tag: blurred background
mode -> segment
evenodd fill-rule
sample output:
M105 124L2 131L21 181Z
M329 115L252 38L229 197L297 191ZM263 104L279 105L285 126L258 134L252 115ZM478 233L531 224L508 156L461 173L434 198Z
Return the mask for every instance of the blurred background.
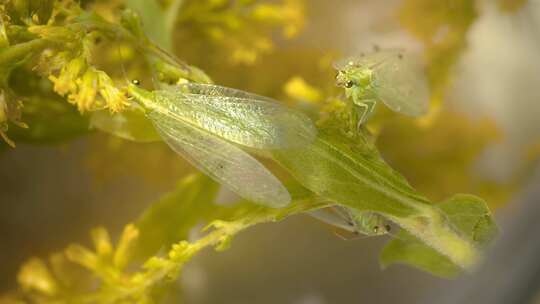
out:
M517 215L525 197L534 200L528 193L540 186L540 180L536 174L540 146L540 1L512 1L346 0L338 1L288 1L301 8L298 33L288 36L275 33L273 47L261 47L254 56L244 56L237 48L243 41L223 47L187 27L175 34L174 44L180 58L206 71L218 83L267 95L289 102L298 102L285 88L297 76L324 95L334 93L332 59L373 49L374 44L384 48L403 48L424 58L432 90L432 112L418 121L378 111L371 127L377 137L377 145L386 160L409 180L414 187L437 202L453 193L471 193L484 197L503 224ZM91 132L72 140L48 144L18 142L16 149L2 149L0 156L0 233L2 240L0 251L0 291L15 288L17 268L31 256L47 256L66 247L71 242L89 243L88 230L102 224L116 236L126 223L134 220L148 205L174 186L177 180L195 170L160 143L144 144L132 143L99 132ZM384 237L344 241L325 225L307 216L296 216L279 223L259 225L234 238L231 248L223 252L206 251L189 262L180 282L187 303L282 303L305 304L345 303L435 303L431 299L450 286L449 282L405 266L392 266L384 271L379 268L378 253L386 241ZM96 8L107 4L96 0Z

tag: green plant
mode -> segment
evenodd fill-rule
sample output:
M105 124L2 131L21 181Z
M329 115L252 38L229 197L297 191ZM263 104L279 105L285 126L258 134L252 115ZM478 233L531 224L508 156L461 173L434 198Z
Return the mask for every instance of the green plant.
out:
M280 209L265 208L242 200L230 208L213 205L219 186L205 176L187 176L175 189L151 206L136 223L127 225L114 247L105 228L96 228L91 234L95 249L91 250L80 245L71 245L63 252L52 255L48 263L35 257L22 266L18 278L21 290L5 299L44 303L152 303L161 298L181 272L183 265L203 248L225 249L236 234L255 224L278 221L287 217L338 204L355 210L376 212L403 229L397 237L389 242L381 254L381 264L405 263L443 277L451 277L472 269L481 259L483 251L495 237L497 229L489 209L483 200L473 195L456 194L438 204L417 191L384 161L374 143L378 128L385 124L385 118L375 117L370 131L351 132L345 100L337 97L335 89L321 89L332 86L332 80L313 88L301 78L294 78L286 87L290 96L311 101L311 112L317 120L318 136L312 143L301 148L286 150L259 151L261 155L274 161L289 172L287 187L292 197L292 204ZM212 56L214 51L207 45L220 44L234 63L253 64L261 54L272 49L272 41L268 37L274 28L281 28L285 37L293 37L303 24L301 1L290 0L280 4L244 0L166 1L160 5L156 2L129 0L119 20L110 17L121 2L92 2L83 7L72 1L39 1L11 0L0 6L0 91L0 111L1 135L10 146L19 141L44 142L63 140L87 133L87 126L133 141L155 141L161 139L141 111L130 102L126 94L127 78L137 78L151 84L150 74L165 84L186 81L211 84L212 79L201 69L177 60L171 55L173 35L194 40L195 47L209 51L204 56ZM195 241L187 242L187 232L200 221L207 222L206 235ZM194 36L211 41L204 47L197 45ZM175 33L176 26L194 29L187 33ZM60 121L49 123L42 115L60 117ZM66 105L62 97L77 108L79 113ZM168 248L167 254L159 255L159 248ZM435 90L439 99L443 85ZM37 125L43 130L33 133ZM163 20L154 23L143 20Z

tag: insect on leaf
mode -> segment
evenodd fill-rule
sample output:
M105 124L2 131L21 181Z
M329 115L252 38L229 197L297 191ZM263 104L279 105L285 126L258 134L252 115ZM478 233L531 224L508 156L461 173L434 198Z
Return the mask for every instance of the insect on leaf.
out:
M358 91L358 94L350 94L357 97L360 102L362 98L374 98L378 101L381 101L391 109L396 112L411 116L419 116L427 112L429 104L429 91L426 78L419 63L412 56L406 55L402 50L386 50L374 52L369 54L347 58L337 62L333 65L340 73L339 77L342 84L352 80L350 87L346 90L354 91Z
M202 171L243 197L266 206L282 207L290 203L290 196L279 180L258 161L238 147L234 146L231 142L250 147L271 149L296 147L300 144L308 144L315 136L316 130L309 118L300 113L295 112L267 98L228 88L211 85L190 84L171 87L164 90L146 91L131 84L129 90L132 96L146 109L146 113L167 143L178 153L185 157Z

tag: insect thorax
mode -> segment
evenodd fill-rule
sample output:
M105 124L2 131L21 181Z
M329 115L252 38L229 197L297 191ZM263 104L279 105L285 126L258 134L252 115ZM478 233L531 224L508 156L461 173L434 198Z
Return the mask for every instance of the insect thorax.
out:
M370 212L355 212L352 216L357 230L361 233L370 236L383 235L389 233L388 224L384 218L380 215L376 213Z
M342 78L341 82L344 83L351 82L353 85L350 87L346 87L346 93L348 97L352 97L354 101L355 100L359 100L367 98L369 94L370 90L373 85L373 73L371 69L363 68L349 68L342 72Z

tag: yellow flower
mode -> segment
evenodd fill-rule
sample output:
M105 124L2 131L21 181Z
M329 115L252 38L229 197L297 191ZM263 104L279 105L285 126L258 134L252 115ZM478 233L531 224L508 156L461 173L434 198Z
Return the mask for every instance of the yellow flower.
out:
M309 102L314 103L319 103L322 99L322 95L321 91L307 83L302 77L296 76L287 81L284 87L284 90L287 95L295 99Z
M0 124L7 122L8 118L7 111L7 104L5 99L5 95L3 91L1 91L0 94Z
M95 102L97 94L98 86L98 77L97 73L94 68L90 68L84 73L83 78L77 79L78 90L68 96L68 101L73 104L76 104L80 112L83 112L91 110L95 107Z
M99 92L105 101L106 106L113 113L122 111L128 105L128 101L126 95L114 85L114 83L110 77L106 73L102 71L97 71L98 78L99 84Z
M86 69L86 61L81 57L77 57L71 60L67 65L62 68L58 76L50 75L49 78L54 84L54 91L63 96L69 93L74 93L77 89L77 84L76 80L78 79L80 74Z
M285 37L290 39L295 37L302 30L305 25L304 4L302 0L287 0L284 6L283 11L283 17L286 21L285 28L284 26L283 34Z
M71 57L70 53L66 51L59 52L52 49L46 49L39 55L40 57L37 64L34 68L37 72L44 76L52 74L55 71L61 70L65 66L67 65Z
M139 231L134 224L129 224L124 227L124 229L116 246L116 249L114 253L113 262L114 266L118 269L124 269L127 265L131 257L133 249L136 245L139 235Z
M231 61L236 64L242 64L251 65L255 63L257 59L258 55L257 51L251 48L247 48L239 45L236 49L233 50L231 57Z
M304 5L303 0L286 0L283 4L279 5L273 4L263 4L257 5L253 11L252 15L255 19L260 21L274 23L283 25L283 35L287 38L292 38L297 35L304 26L305 22L304 9Z
M21 268L18 274L17 278L20 285L26 290L33 290L38 291L44 294L49 296L54 295L58 292L58 285L56 281L47 267L45 263L41 259L37 258L32 258L25 263Z
M271 40L265 37L257 37L254 41L254 45L260 52L265 53L269 52L273 50L274 46Z

